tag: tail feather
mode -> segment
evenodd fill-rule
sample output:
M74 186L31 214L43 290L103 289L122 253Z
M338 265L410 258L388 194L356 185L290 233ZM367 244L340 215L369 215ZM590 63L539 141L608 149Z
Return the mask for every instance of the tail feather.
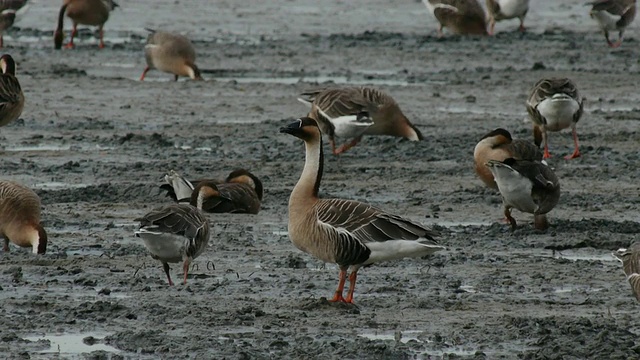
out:
M176 201L180 203L189 203L194 187L190 182L175 171L171 170L164 178L167 183L172 189L175 196ZM166 189L167 189L164 185L160 187ZM171 194L169 191L169 197Z
M306 99L300 97L296 99L298 100L298 101L307 106L310 108L312 107L312 101L310 101Z

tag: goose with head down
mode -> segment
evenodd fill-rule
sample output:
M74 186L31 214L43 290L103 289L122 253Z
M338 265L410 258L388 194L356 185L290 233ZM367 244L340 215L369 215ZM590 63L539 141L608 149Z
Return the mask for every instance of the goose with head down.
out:
M28 0L0 0L0 48L3 47L3 32L9 28L14 24L16 17L17 11L23 12L25 11Z
M15 75L16 69L16 65L13 59L10 55L6 54L0 57L0 69L2 70L2 74L0 74L0 127L8 124L19 118L22 113L25 101L24 95L19 82Z
M622 262L624 272L627 277L627 279L631 286L632 291L637 300L640 301L640 242L636 242L626 249L620 249L613 253L612 255Z
M493 36L496 22L509 19L518 18L520 21L519 31L525 31L524 23L524 19L529 9L529 0L486 0L489 21L489 34Z
M245 169L237 169L230 173L224 181L213 179L202 179L189 181L172 169L165 177L166 184L161 185L161 189L167 191L167 195L180 203L188 203L210 213L244 213L257 214L260 210L263 193L263 186L261 180Z
M485 11L477 0L423 0L423 2L431 13L439 23L438 35L440 38L443 34L443 28L447 28L455 34L462 35L487 35L487 27Z
M597 21L604 34L606 40L609 46L613 48L619 47L623 40L623 36L626 29L632 22L636 15L636 0L597 0L586 3L592 6L590 16ZM618 31L618 41L612 42L609 37L609 31Z
M169 263L183 262L184 283L186 286L189 267L192 260L198 257L205 249L210 237L208 220L200 210L188 204L172 204L153 210L142 217L135 220L140 222L139 229L135 232L136 236L141 238L153 258L162 262L164 271L167 277L169 285L173 285L170 273Z
M403 113L396 101L388 94L377 89L368 87L342 87L336 88L323 89L305 92L298 100L312 108L307 116L315 120L323 133L328 136L334 154L339 154L356 145L361 139L363 135L387 135L406 138L412 141L419 141L423 139L421 132L413 125ZM335 143L335 137L344 138L352 138L351 142L343 144L336 150Z
M502 128L497 128L482 137L474 149L474 160L476 173L483 182L489 187L495 189L499 189L492 173L486 164L491 160L503 161L509 158L514 158L520 160L542 161L543 154L539 147L530 141L519 139L513 139L510 132Z
M338 264L340 270L338 287L331 301L341 301L352 304L358 270L362 267L383 261L429 255L445 248L436 242L436 232L422 225L397 215L391 214L368 204L346 199L320 199L318 195L323 169L323 156L321 132L316 121L308 116L297 120L285 127L281 128L280 132L292 135L304 141L306 152L305 164L301 175L290 196L288 230L291 241L297 248L314 256L325 262ZM352 268L349 277L350 285L345 299L343 293L348 268Z
M526 105L527 110L534 125L533 131L534 137L534 141L539 147L542 143L544 147L544 159L551 157L548 148L548 131L560 131L569 127L572 129L572 133L574 144L574 150L572 154L565 156L565 159L572 159L581 156L579 149L576 126L583 113L583 100L578 91L576 84L571 80L567 78L543 78L536 83L532 88L528 99Z
M48 239L46 232L40 223L41 211L41 204L40 199L34 191L24 185L11 181L4 180L0 182L0 233L4 239L4 251L9 251L9 242L13 243L18 246L23 247L31 247L34 254L44 254L46 251Z
M147 29L150 33L148 37L144 50L147 65L144 70L139 81L143 81L148 71L152 69L156 69L173 75L176 82L180 76L188 77L194 80L202 80L199 68L195 65L196 53L194 48L190 40L184 36L167 32Z
M513 231L517 226L516 220L510 215L513 208L534 215L534 228L542 230L546 230L549 226L546 214L554 208L559 201L560 193L560 185L557 176L547 165L539 161L519 160L508 158L503 161L489 160L487 164L493 175L503 199L504 215L510 223Z
M71 33L69 42L65 48L75 48L73 40L77 33L77 27L79 24L93 26L97 26L99 33L99 48L101 49L105 47L103 39L104 35L103 29L104 25L109 18L110 12L120 5L111 0L64 0L59 12L57 28L54 33L54 45L55 49L61 49L64 38L63 26L65 13L73 21L73 28Z

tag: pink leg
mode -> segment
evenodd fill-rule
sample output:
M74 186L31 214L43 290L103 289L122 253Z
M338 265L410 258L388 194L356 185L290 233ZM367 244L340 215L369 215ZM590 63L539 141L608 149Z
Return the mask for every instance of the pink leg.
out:
M73 26L72 33L71 31L70 39L69 43L65 46L66 48L71 49L75 47L73 40L77 33L77 24L74 23Z
M355 138L350 142L342 145L336 150L334 150L334 154L337 155L342 153L348 150L358 144L361 139L361 135L360 137Z
M187 283L187 279L190 262L190 259L188 258L184 261L183 266L183 270L184 274L183 283L185 286Z
M344 302L353 304L353 299L355 287L357 276L357 270L354 270L349 276L350 285L348 291L347 296Z
M147 73L150 69L150 68L148 65L144 70L140 78L140 81L144 81L144 79Z
M99 48L102 49L105 47L103 39L103 28L101 25L99 28Z
M328 301L332 302L336 302L339 301L346 302L342 295L343 293L344 287L346 280L346 268L344 269L341 268L339 274L339 282L338 287L335 293L333 298Z
M488 35L494 35L494 33L495 23L496 23L494 19L491 19L489 23L489 30Z

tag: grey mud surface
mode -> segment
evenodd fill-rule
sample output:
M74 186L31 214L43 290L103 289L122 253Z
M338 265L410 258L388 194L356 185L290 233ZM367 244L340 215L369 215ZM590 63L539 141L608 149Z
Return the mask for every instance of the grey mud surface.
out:
M640 206L640 109L637 22L630 28L622 48L610 51L581 1L533 1L526 34L516 33L517 21L499 23L495 38L435 37L436 25L421 3L407 0L205 2L124 0L105 27L107 48L99 52L91 31L82 32L76 50L53 51L51 41L58 3L40 0L5 37L5 51L15 56L27 103L22 119L0 130L2 178L18 180L36 189L44 204L44 223L51 237L48 254L37 257L18 247L0 256L0 358L84 358L371 359L454 358L473 359L640 359L638 305L611 251L638 239ZM337 283L337 269L296 250L287 238L287 200L304 164L303 146L299 140L278 133L279 127L306 113L295 97L301 91L331 82L370 85L389 91L427 139L417 144L392 138L370 137L341 157L326 156L322 195L358 199L438 228L448 249L430 258L385 263L361 270L353 307L327 304ZM521 227L512 233L501 220L500 196L483 187L472 171L472 150L479 137L500 125L520 137L531 137L524 104L530 86L542 76L573 77L586 99L586 112L578 126L583 157L569 162L561 158L573 150L569 131L550 134L551 162L562 182L561 204L550 214L551 228L543 233L532 230L530 215L514 213ZM196 262L187 286L168 287L160 263L152 260L134 234L134 218L168 201L158 189L163 173L172 168L190 177L221 177L241 166L261 176L267 190L260 215L209 215L214 231L209 248ZM144 26L187 33L194 41L206 82L169 81L170 75L152 72L144 83L136 81L143 68ZM181 267L173 265L173 278L180 279Z

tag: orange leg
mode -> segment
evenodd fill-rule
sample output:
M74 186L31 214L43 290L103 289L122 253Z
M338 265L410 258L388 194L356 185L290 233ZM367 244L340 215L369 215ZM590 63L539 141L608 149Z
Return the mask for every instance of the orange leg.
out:
M350 284L345 302L348 303L353 303L353 298L355 287L357 276L357 269L353 270L349 276L349 280Z
M70 49L75 47L73 40L77 33L77 24L74 23L73 26L72 33L71 31L70 39L69 43L65 46L66 48Z
M187 283L187 279L190 262L190 259L188 258L184 261L183 265L183 269L184 275L183 284L186 285Z
M140 78L140 81L144 81L144 79L147 73L150 69L150 68L148 65L144 70Z
M103 27L101 25L99 28L99 48L102 49L105 47L103 39L103 35L104 35L103 31Z
M163 263L163 268L167 276L168 281L170 286L172 286L174 285L171 279L170 274L170 268L168 264L169 263Z
M574 142L574 152L570 155L565 156L565 159L570 160L581 156L579 149L577 134L575 126L572 129L572 134Z
M336 150L334 150L334 154L337 155L342 153L348 150L358 144L361 139L361 135L360 137L355 138L350 142L342 145Z
M342 295L343 293L345 283L346 279L346 268L341 268L339 274L339 282L338 287L333 298L328 301L332 302L336 302L339 301L346 302Z
M549 152L548 145L548 141L546 129L543 128L542 131L542 135L544 147L544 152L543 159L547 159L551 157L551 155Z

